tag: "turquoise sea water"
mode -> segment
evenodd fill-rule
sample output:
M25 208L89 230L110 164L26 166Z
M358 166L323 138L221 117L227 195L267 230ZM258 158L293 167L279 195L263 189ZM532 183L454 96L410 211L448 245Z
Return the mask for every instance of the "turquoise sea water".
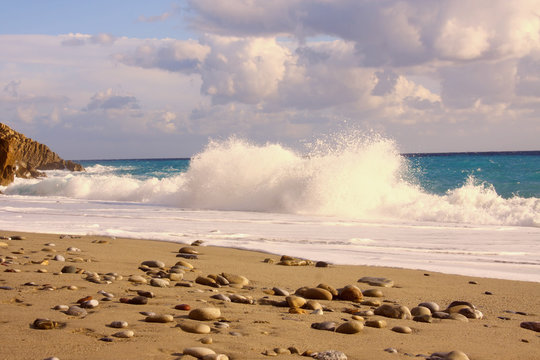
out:
M463 186L471 176L475 178L477 182L493 187L501 197L506 198L517 196L528 198L540 198L540 151L530 151L528 152L501 152L465 153L409 154L403 155L408 164L407 180L420 185L425 191L438 195L443 195L449 191ZM187 171L191 160L184 158L172 159L133 159L101 160L83 160L79 161L85 168L94 169L98 168L103 172L118 176L129 176L141 180L152 178L161 179L176 176Z

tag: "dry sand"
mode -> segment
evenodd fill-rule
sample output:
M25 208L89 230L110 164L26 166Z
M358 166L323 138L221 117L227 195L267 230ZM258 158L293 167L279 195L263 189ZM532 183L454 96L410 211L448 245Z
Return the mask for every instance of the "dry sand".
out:
M61 359L193 359L181 354L186 347L203 346L228 355L230 359L269 359L263 352L277 348L296 347L302 354L305 350L320 351L335 349L343 352L351 359L409 359L419 354L429 355L435 352L462 351L472 360L489 359L538 359L540 355L540 333L520 327L523 321L540 321L540 283L457 276L423 271L392 268L336 265L324 268L312 266L282 266L276 264L280 257L263 253L205 246L197 247L200 254L198 260L186 260L196 267L185 274L183 282L193 282L197 276L227 272L246 276L250 281L249 286L240 289L227 286L217 288L196 284L192 287L173 286L164 288L133 284L127 280L130 275L145 275L138 267L144 260L160 260L170 267L180 260L177 256L181 244L153 241L87 236L76 238L54 235L0 231L0 236L24 236L24 240L0 240L0 257L9 260L2 264L0 275L0 359L43 359L54 356ZM381 288L384 298L364 298L388 302L395 302L412 308L425 301L437 302L443 309L453 300L463 300L473 303L485 316L481 319L471 319L467 322L435 319L430 323L370 316L365 319L385 319L389 326L381 329L366 327L359 333L352 335L312 329L311 323L334 320L339 325L351 319L352 315L342 311L348 309L370 310L369 306L338 300L318 301L333 312L325 311L323 315L289 313L289 308L260 304L258 300L264 298L281 301L285 298L267 294L264 290L280 287L292 293L302 286L314 287L323 282L337 289L352 284L363 290L376 287L356 282L363 276L386 277L396 282L393 288ZM212 331L208 336L183 332L176 324L186 321L188 311L173 309L177 304L189 304L192 309L212 305L220 308L223 319L229 321L229 328L218 329L211 320ZM73 317L51 308L58 304L75 305L78 299L88 296L101 300L100 289L115 295L113 301L103 301L84 318ZM73 265L86 271L104 274L111 272L121 274L124 278L105 285L87 281L83 273L68 274L60 273L65 265ZM113 320L127 321L135 337L106 342L99 340L120 330L106 326ZM119 298L136 296L136 290L147 290L156 293L145 306L120 303ZM232 303L211 299L217 293L250 296L257 300L256 304ZM174 315L174 323L147 323L141 311ZM62 328L41 331L31 326L36 318L47 318L66 325ZM399 334L390 329L397 325L409 326L413 334ZM305 359L299 355L279 354L278 359ZM200 339L211 336L213 342L208 345L201 344ZM64 255L66 262L51 260L55 254ZM67 247L78 247L82 252L66 252ZM386 352L387 347L396 349L398 354ZM263 262L265 258L275 259L275 264ZM76 286L77 290L70 290L67 286ZM34 281L35 286L23 285ZM17 268L21 272L8 272Z

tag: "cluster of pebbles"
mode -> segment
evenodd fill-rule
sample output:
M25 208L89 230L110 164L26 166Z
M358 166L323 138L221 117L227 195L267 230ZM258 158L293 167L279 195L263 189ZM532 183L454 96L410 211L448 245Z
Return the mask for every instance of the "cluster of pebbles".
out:
M138 311L143 322L152 323L172 324L183 332L204 336L198 340L203 346L194 346L183 348L181 355L206 360L226 360L235 357L212 349L213 339L211 335L226 332L232 336L244 336L243 332L231 330L232 319L222 312L228 303L242 304L246 306L258 306L257 311L264 311L265 307L283 308L282 319L288 319L292 316L313 315L319 320L308 325L311 329L330 333L352 335L364 332L366 327L407 335L415 333L415 323L428 323L448 321L468 322L482 319L484 315L476 305L464 300L451 301L444 308L432 301L424 301L411 308L398 302L386 299L385 288L395 287L394 280L378 277L362 277L354 284L345 284L337 288L327 284L307 285L292 291L278 286L270 288L256 288L246 276L226 272L206 274L193 265L201 255L197 247L202 243L198 241L179 249L174 265L170 266L159 260L142 260L134 274L100 273L85 270L84 264L95 260L81 256L81 249L74 247L67 248L64 254L56 254L55 244L49 242L42 251L48 253L45 259L29 260L33 264L45 267L54 262L68 262L57 274L77 274L90 283L105 287L116 282L127 282L131 287L127 295L118 296L104 289L97 290L97 295L88 294L78 298L74 297L72 304L50 304L53 309L72 318L84 319L92 312L99 311L104 303L117 304L121 306L146 305L159 298L159 289L174 287L184 291L198 291L204 306L193 306L186 303L170 304L171 313L156 313L149 311ZM348 355L338 350L316 349L300 349L296 346L259 349L258 355L270 357L295 354L320 360L346 360ZM26 238L12 235L0 241L0 264L5 267L4 272L21 272L17 265L24 265L30 257L18 258L25 253L25 248L16 246L15 242ZM114 319L105 325L112 330L98 339L105 342L132 341L138 336L127 320ZM332 264L284 256L278 262L268 257L264 263L286 266L305 266L328 267ZM409 355L434 360L468 360L469 356L458 350L437 353ZM29 326L37 330L65 329L69 324L65 321L38 318ZM540 332L540 322L528 321L520 323L522 328ZM27 283L23 286L35 286L43 290L55 290L54 285ZM341 321L325 319L326 314L342 313ZM400 353L395 348L386 348L387 353ZM9 286L0 286L1 290L16 290ZM107 240L100 240L93 243L108 244ZM392 319L393 326L389 327L386 319ZM80 290L75 286L68 286L68 290ZM245 290L242 295L237 290Z

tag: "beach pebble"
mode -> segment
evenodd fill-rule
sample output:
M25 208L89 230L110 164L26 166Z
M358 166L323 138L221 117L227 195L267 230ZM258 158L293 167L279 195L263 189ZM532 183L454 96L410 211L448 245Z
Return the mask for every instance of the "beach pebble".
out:
M319 330L334 331L336 327L336 323L332 321L323 321L325 322L315 323L311 324L311 328L313 328Z
M235 284L243 286L249 285L249 281L245 276L228 273L222 273L221 275L226 279L228 280L230 284Z
M65 305L55 305L57 306L53 307L53 310L62 311L67 311L69 308L69 306Z
M469 360L469 357L464 353L458 350L457 351L445 352L439 352L431 354L431 356L427 358L429 359L427 360Z
M76 316L85 316L87 315L87 311L84 309L76 305L72 305L74 306L70 306L65 312L67 315Z
M332 300L333 296L332 295L329 291L322 288L317 288L319 287L313 288L304 287L296 290L295 294L300 296L306 299L327 300Z
M348 285L341 289L339 290L338 297L341 300L357 302L361 301L363 297L362 291L357 287L353 285Z
M421 306L417 306L411 309L411 313L413 316L430 315L432 313L430 309L426 307Z
M221 312L219 308L211 307L208 307L204 308L198 308L190 311L189 315L187 316L191 319L203 321L215 320L221 316Z
M246 296L237 294L230 294L229 297L231 301L232 302L236 303L249 304L253 304L255 301L250 296Z
M152 278L150 282L150 285L156 287L168 287L170 286L170 282L166 279L158 278Z
M80 307L87 309L91 309L96 308L99 304L98 300L92 299L90 300L85 301L80 304Z
M148 298L154 298L155 296L155 294L153 292L144 290L137 290L137 295L142 296Z
M289 296L290 294L287 290L277 287L273 287L274 294L277 296Z
M398 333L409 334L413 333L412 332L412 330L410 327L406 326L394 326L391 330Z
M190 355L198 359L202 359L204 356L212 354L216 354L214 350L204 347L189 347L191 348L186 348L181 352L185 355Z
M213 287L220 287L220 285L213 279L209 277L202 276L198 276L195 281L198 284Z
M387 326L387 322L384 320L368 320L365 322L365 326L375 328L386 328Z
M190 305L186 304L178 304L180 305L176 305L175 308L177 310L182 310L187 311L191 310L191 309Z
M231 326L228 323L224 322L215 322L214 325L216 328L221 329L229 328Z
M392 354L396 354L398 353L397 349L393 348L388 348L384 349L384 351Z
M412 317L410 310L406 306L395 304L385 304L375 309L374 314L390 318L401 319L411 319Z
M114 337L121 338L130 338L134 336L134 331L130 330L125 330L113 334Z
M144 261L140 264L143 266L147 266L153 268L163 268L165 267L165 263L161 261L157 260L146 260L148 261Z
M231 297L230 299L227 295L221 294L214 294L216 295L212 295L211 298L218 300L227 302L231 302Z
M212 344L213 342L213 341L212 337L208 337L210 336L202 338L201 337L200 342L203 344ZM201 324L199 325L203 325L205 324Z
M305 298L299 296L293 295L291 295L286 297L286 301L291 308L300 308L305 305L307 301Z
M148 303L148 298L143 296L136 296L130 299L128 298L122 298L121 297L120 302L125 303L137 305L143 305Z
M459 313L452 313L448 315L447 319L455 320L463 322L467 322L469 321L467 317Z
M363 300L359 303L362 305L373 307L378 307L382 305L381 301L373 299L365 299L367 300Z
M76 273L78 268L72 265L66 265L61 269L61 273Z
M315 263L315 267L324 268L329 267L329 263L324 261L318 261Z
M161 323L165 323L172 322L174 321L174 317L172 315L166 314L154 314L156 315L147 316L145 319L146 322Z
M428 308L432 313L434 313L440 311L440 307L437 303L433 302L423 302L417 305L420 306Z
M229 358L227 355L223 354L207 354L200 359L205 360L229 360Z
M197 255L200 253L193 247L188 246L180 248L178 252L181 254L186 254Z
M175 265L177 267L182 267L186 269L190 270L194 268L192 264L184 260L178 260Z
M12 240L26 240L26 237L15 235L14 236L10 236L9 239Z
M65 262L65 257L59 254L57 254L53 259L53 260L61 262Z
M394 281L386 278L378 277L362 277L357 281L362 283L366 283L373 286L386 287L393 287L394 285Z
M308 300L304 306L305 306L305 308L312 310L321 310L322 312L322 305L318 302L314 300Z
M427 323L431 323L433 318L432 315L428 314L424 314L422 315L418 315L413 317L413 321Z
M111 293L109 293L103 290L101 290L97 292L102 295L106 298L114 298L114 295Z
M142 284L147 284L147 279L142 276L138 275L133 275L129 277L128 280L129 281L133 283Z
M179 326L183 331L191 333L202 334L209 334L211 331L211 327L203 323L194 322L188 321L184 322L182 322Z
M343 352L335 350L328 350L326 351L320 352L313 354L313 358L317 360L346 360L348 359L346 355Z
M528 321L520 323L520 327L525 329L530 330L537 332L540 332L540 322L536 321Z
M45 358L44 360L61 360L57 357L47 357L49 358Z
M450 314L447 313L442 311L437 311L432 313L433 318L444 319L448 319L450 318Z
M128 322L124 321L114 321L110 323L109 326L113 328L127 328L128 326Z
M362 322L355 320L350 320L338 326L335 330L335 332L339 333L348 334L355 334L360 332L363 330L364 326Z
M384 295L381 289L367 289L362 291L363 296L368 297L377 297L377 298L385 296Z
M76 247L68 247L66 251L71 252L81 252L81 249L80 249Z
M170 272L167 276L170 281L179 281L183 280L184 275L183 272L181 273Z

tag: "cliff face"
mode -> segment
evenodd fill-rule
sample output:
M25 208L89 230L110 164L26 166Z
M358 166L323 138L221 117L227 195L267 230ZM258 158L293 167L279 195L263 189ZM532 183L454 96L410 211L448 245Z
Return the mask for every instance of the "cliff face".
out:
M81 165L71 161L67 161L62 159L45 145L37 142L13 130L5 124L0 123L0 185L7 185L14 181L14 177L31 178L45 175L38 170L46 170L65 169L73 171L85 171Z

